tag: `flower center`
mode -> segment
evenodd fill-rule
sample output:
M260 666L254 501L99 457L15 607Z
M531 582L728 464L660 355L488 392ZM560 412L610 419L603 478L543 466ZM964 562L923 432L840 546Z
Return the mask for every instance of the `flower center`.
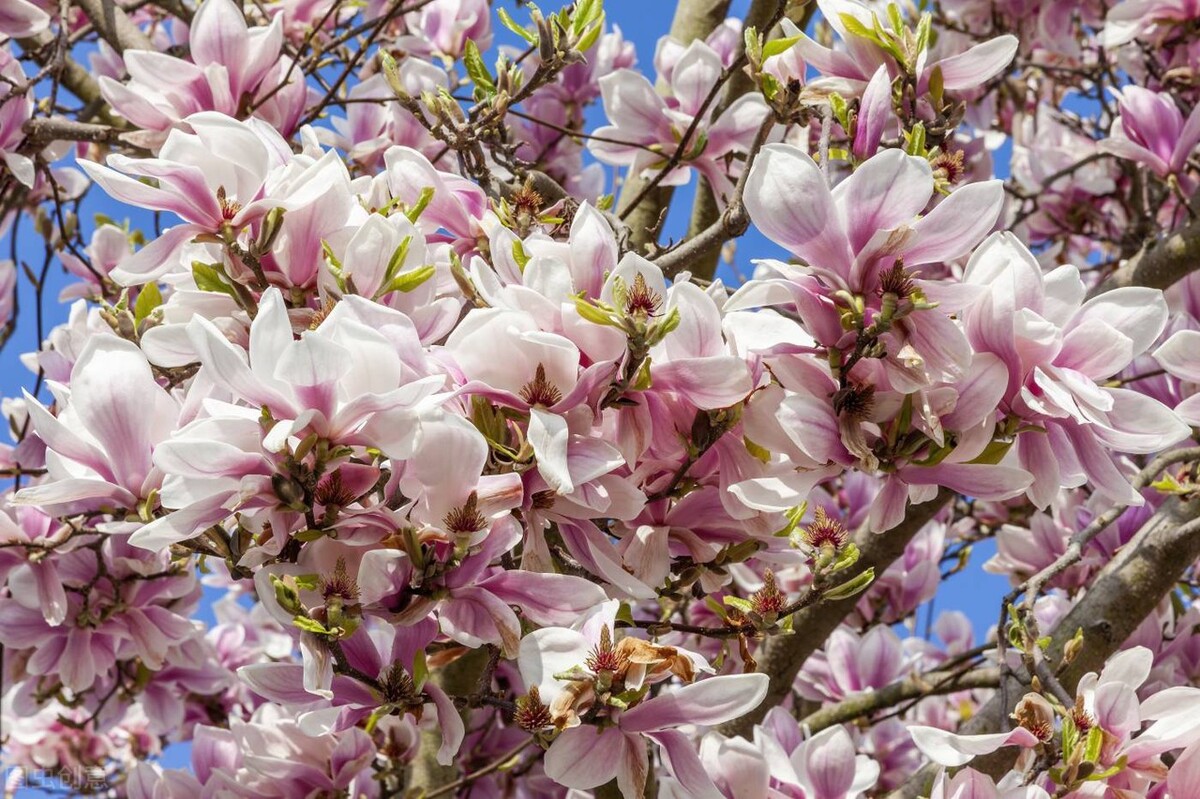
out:
M552 383L547 379L544 364L538 363L534 379L525 384L520 391L521 398L531 406L550 407L562 401L562 392Z

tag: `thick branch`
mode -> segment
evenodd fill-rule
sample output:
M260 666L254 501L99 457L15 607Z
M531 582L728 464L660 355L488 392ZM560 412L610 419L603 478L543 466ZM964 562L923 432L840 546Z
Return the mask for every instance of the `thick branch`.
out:
M696 277L710 281L715 275L722 247L728 241L741 235L746 231L734 228L723 232L720 236L710 236L704 239L703 246L696 246L687 268ZM700 179L689 222L689 245L703 232L712 231L714 224L720 220L720 209L708 183ZM753 0L744 22L746 27L753 26L768 39L779 37L779 30L766 30L778 8L778 0ZM742 96L756 88L750 76L742 70L732 76L725 90L725 94L717 107L717 116ZM785 16L803 30L816 10L816 3L812 0L789 0L784 12ZM744 52L744 40L738 43L738 56Z
M1143 250L1128 260L1093 291L1093 296L1115 288L1137 286L1165 289L1200 268L1200 220L1184 226L1171 233L1168 237Z
M39 148L53 141L77 141L107 143L117 140L121 131L111 126L76 121L60 117L39 117L28 120L23 126L27 144Z
M1135 536L1093 580L1086 594L1054 629L1045 654L1050 665L1062 667L1057 680L1068 692L1074 692L1082 675L1099 670L1175 586L1186 570L1200 557L1200 500L1185 502L1173 497L1143 526ZM960 731L973 734L1001 731L1008 725L1008 716L1028 685L1017 677L1012 677L1005 690L996 694ZM937 769L927 767L890 795L888 799L911 799L926 794ZM994 774L1002 773L1012 766L1014 755L1010 749L974 760L971 767ZM1064 649L1079 629L1083 632L1082 644L1069 664L1063 666ZM1008 696L1007 706L1001 706L1001 696Z
M980 688L996 688L999 684L999 669L994 667L981 667L969 670L937 671L911 675L904 679L874 691L853 695L836 704L824 707L800 720L801 727L814 734L828 727L868 716L876 711L897 706L904 702L924 697Z
M794 634L774 637L765 642L756 655L761 671L771 678L766 698L757 707L745 715L721 726L719 730L727 736L747 735L771 708L783 702L791 693L793 682L807 658L824 644L830 635L853 610L858 601L858 596L845 599L820 601L797 612L793 618ZM854 537L862 555L845 579L850 579L871 567L879 575L902 555L908 543L954 497L954 492L942 487L934 499L909 508L905 520L898 526L882 534L874 534L864 527Z
M731 0L681 0L677 6L669 34L671 38L685 45L697 39L704 39L723 22L728 12ZM646 196L623 218L631 231L631 243L636 251L641 251L656 238L659 222L673 195L673 188L659 185ZM632 201L642 195L649 181L632 174L627 177L617 207L619 212L624 212Z
M129 49L148 50L156 49L148 38L113 0L75 0L76 5L84 12L102 38L120 54Z

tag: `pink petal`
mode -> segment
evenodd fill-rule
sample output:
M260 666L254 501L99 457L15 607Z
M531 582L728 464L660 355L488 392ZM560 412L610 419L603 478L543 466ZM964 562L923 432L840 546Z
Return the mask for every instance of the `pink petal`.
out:
M752 166L745 190L745 202L754 225L770 239L813 265L838 273L844 272L853 257L845 225L823 174L810 156L797 148L780 144L772 144L764 147Z
M630 732L658 731L685 724L716 725L737 717L755 708L766 695L770 679L764 674L755 673L712 677L654 697L628 711L622 718L621 727Z

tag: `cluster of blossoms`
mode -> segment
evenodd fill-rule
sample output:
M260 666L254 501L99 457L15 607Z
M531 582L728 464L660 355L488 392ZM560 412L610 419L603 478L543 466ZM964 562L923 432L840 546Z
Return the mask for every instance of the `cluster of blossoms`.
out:
M0 231L13 240L12 260L0 261L0 342L30 314L17 290L27 279L38 303L28 391L0 403L12 440L0 444L0 733L14 782L50 772L75 792L134 798L450 796L852 799L888 795L997 799L1200 796L1200 609L1196 596L1200 324L1200 227L1200 53L1193 41L1200 5L1162 0L1067 3L945 1L928 10L854 0L753 3L754 27L732 18L656 46L653 83L597 0L518 20L480 0L119 2L7 0L0 10ZM996 542L983 567L1012 581L991 631L948 609L914 632L948 578L983 561L975 549ZM691 231L671 246L657 243L672 186L697 187ZM766 239L746 278L716 273L718 251L752 227ZM54 266L69 274L67 320L44 330L41 305ZM83 225L84 194L122 209ZM163 768L164 749L190 742L190 768ZM45 243L40 276L17 236ZM87 70L71 47L96 35ZM1012 177L992 176L1008 143ZM1097 108L1072 112L1075 89Z

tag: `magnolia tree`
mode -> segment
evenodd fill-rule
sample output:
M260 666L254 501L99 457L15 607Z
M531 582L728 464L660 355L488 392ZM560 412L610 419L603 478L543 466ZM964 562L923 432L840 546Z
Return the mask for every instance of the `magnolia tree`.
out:
M12 260L0 261L0 324L36 337L24 393L1 406L12 439L0 446L0 642L3 646L3 754L10 791L49 777L70 793L152 799L195 797L658 797L720 799L1200 797L1200 606L1194 605L1200 544L1200 286L1200 5L1182 0L753 1L730 17L730 0L681 0L654 53L637 52L594 0L555 9L472 0L5 0L0 5L0 213ZM986 634L943 602L924 635L916 617L988 539L996 553L981 566L1010 580ZM175 743L191 758L185 769L156 762ZM55 311L48 286L63 269L72 276ZM689 225L664 225L675 198Z

